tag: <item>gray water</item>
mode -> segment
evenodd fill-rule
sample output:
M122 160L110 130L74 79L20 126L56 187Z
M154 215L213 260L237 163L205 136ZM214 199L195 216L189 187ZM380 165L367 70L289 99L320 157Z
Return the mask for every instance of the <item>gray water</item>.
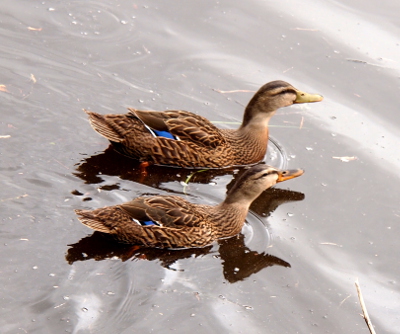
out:
M369 333L361 312L354 281L358 278L371 319L378 333L398 333L400 325L399 247L399 161L398 149L400 120L398 115L400 71L399 20L400 3L392 1L226 1L79 1L49 1L3 0L0 12L1 69L0 92L2 115L0 122L1 217L0 232L0 323L1 333L156 333L172 331L179 333ZM127 107L158 110L188 109L219 123L220 127L235 127L241 120L244 107L261 84L278 79L288 81L299 89L326 97L322 103L294 106L280 110L272 120L271 135L274 142L266 162L282 167L306 169L306 174L264 193L254 204L242 234L198 250L164 251L121 245L79 223L73 210L118 204L143 194L174 193L198 203L214 204L222 200L236 170L193 174L188 185L183 183L193 171L151 166L147 178L142 178L136 162L115 153L105 140L92 130L82 107L102 113L124 113Z

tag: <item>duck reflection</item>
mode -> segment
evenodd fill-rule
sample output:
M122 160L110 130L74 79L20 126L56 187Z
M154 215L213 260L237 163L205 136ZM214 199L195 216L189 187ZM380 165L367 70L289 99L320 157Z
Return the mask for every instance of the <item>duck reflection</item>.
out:
M227 239L218 241L219 248L217 252L212 245L202 248L195 248L176 250L170 250L154 248L149 248L118 243L112 237L95 231L91 236L86 237L71 246L66 255L66 260L71 264L77 261L83 261L91 259L98 261L110 258L119 258L123 261L131 260L145 260L152 261L157 260L163 267L171 270L175 270L172 266L176 261L189 258L201 257L210 254L218 257L222 260L223 272L225 278L228 282L233 283L242 280L263 269L270 266L277 265L285 267L290 267L289 263L275 256L265 253L259 253L255 251L251 251L244 243L244 235L240 234L234 237Z
M130 259L135 260L147 260L151 261L158 260L162 266L168 269L175 270L170 266L177 261L186 258L203 256L210 253L212 245L202 248L195 248L175 250L152 248L145 247L134 245L119 243L110 235L95 231L92 235L82 238L77 244L68 245L72 247L67 251L66 259L70 265L71 264L77 261L83 261L92 259L99 261L116 257L120 259L124 262Z
M219 241L219 254L222 260L223 272L225 278L228 282L233 283L242 280L267 267L277 265L290 268L290 264L287 262L277 257L264 252L260 253L250 250L244 243L244 237L243 233L231 238Z
M212 245L202 248L195 248L174 250L153 248L118 243L110 235L97 232L95 232L90 236L83 238L77 243L70 245L65 259L71 264L77 261L83 261L91 259L98 261L110 258L119 258L123 261L131 260L141 260L158 261L164 267L171 270L176 270L170 267L177 261L193 257L214 256L220 258L223 269L223 273L225 278L228 282L233 283L242 280L263 269L269 267L276 265L286 267L290 267L289 263L277 257L265 252L260 253L252 250L245 244L245 236L241 233L236 236L226 239L220 240ZM262 216L267 217L282 203L294 201L299 201L304 199L304 194L297 192L275 188L266 190L252 203L251 210Z
M230 175L234 174L238 168L212 169L188 169L173 167L150 165L144 170L138 161L124 156L118 153L110 146L103 153L86 158L82 163L78 164L74 175L82 179L88 184L95 184L104 182L101 175L118 176L122 179L141 183L152 187L159 188L161 184L172 180L184 182L208 184L217 176ZM115 187L120 188L116 184ZM244 169L241 166L239 169Z

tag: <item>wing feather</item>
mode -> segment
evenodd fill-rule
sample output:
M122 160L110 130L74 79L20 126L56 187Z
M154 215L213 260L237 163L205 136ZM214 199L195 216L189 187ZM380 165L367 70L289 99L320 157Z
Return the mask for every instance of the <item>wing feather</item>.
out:
M151 128L160 131L169 131L173 136L179 137L180 141L193 142L200 146L215 148L219 146L225 146L226 142L224 137L218 128L214 125L206 118L187 111L179 110L164 111L160 112L156 111L142 111L130 108L129 107L130 112L138 118L145 124Z
M198 226L206 219L199 211L197 206L189 202L178 196L155 196L151 197L140 197L130 202L125 203L119 206L133 218L140 220L151 220L156 222L165 227L170 227L181 228L185 226L189 227Z

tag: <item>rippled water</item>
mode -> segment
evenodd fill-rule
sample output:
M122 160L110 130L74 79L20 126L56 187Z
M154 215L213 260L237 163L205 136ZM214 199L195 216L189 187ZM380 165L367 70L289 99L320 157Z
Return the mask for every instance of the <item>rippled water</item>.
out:
M2 48L0 92L2 115L0 122L0 202L1 206L0 333L156 333L171 330L182 333L367 333L354 284L358 277L371 319L378 333L397 333L400 325L398 276L399 183L398 130L399 60L399 3L391 1L345 2L338 1L272 2L205 1L201 2L121 1L4 1L0 14L0 37ZM200 250L163 251L122 245L81 225L72 210L118 204L143 194L176 193L198 203L216 204L224 198L227 187L240 169L201 172L150 166L148 178L142 178L137 163L114 152L90 127L82 107L102 113L124 113L127 107L158 110L178 108L197 112L224 127L235 127L241 120L244 107L260 85L275 79L284 79L300 89L325 95L322 103L295 106L280 110L272 120L270 149L265 161L281 168L305 168L305 174L264 193L253 204L243 233Z

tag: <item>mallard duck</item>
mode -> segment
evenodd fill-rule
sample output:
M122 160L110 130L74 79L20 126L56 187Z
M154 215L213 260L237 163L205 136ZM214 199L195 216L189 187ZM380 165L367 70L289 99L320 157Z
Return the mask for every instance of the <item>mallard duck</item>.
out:
M260 164L250 168L239 177L233 187L230 188L224 201L216 206L194 204L178 196L162 196L140 197L120 205L106 207L93 210L75 210L80 221L85 225L95 230L113 235L120 241L128 243L143 245L147 247L170 248L182 248L203 247L210 244L216 239L234 236L241 231L250 205L263 191L280 182L302 175L303 170L290 170L282 171L266 165Z
M146 162L161 165L170 165L191 168L220 168L253 164L261 161L266 153L268 141L268 124L270 119L279 108L289 106L295 103L319 102L324 98L320 95L314 95L301 92L288 83L281 81L273 81L262 86L249 102L245 110L242 125L237 129L219 129L204 117L190 112L180 110L156 111L145 111L129 108L128 114L113 114L103 115L87 110L83 110L88 114L91 125L95 130L109 140L120 153Z

